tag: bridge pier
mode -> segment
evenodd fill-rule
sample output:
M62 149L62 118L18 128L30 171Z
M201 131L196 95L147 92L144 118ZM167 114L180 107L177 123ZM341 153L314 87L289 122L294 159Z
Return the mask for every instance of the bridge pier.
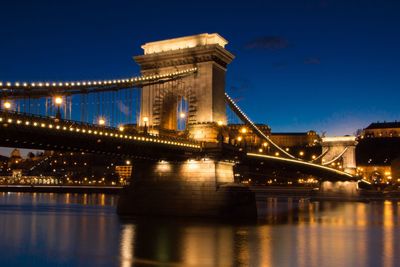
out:
M143 215L200 217L242 219L257 218L256 203L254 193L250 191L249 187L238 184L234 184L233 167L233 163L203 159L201 160L191 160L179 162L168 162L164 161L156 162L142 161L138 162L134 165L132 177L130 185L123 190L119 200L117 212L121 215Z

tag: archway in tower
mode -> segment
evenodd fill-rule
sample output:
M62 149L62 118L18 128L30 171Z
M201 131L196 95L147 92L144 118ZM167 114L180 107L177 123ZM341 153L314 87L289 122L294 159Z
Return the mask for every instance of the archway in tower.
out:
M182 95L178 95L171 93L169 93L164 96L160 121L160 129L170 131L185 131L188 123L189 105L187 99Z

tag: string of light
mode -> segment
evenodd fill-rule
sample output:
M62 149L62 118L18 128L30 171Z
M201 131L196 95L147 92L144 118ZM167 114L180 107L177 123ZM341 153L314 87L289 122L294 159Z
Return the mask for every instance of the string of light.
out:
M258 128L248 116L244 113L230 96L226 93L225 94L225 98L230 106L234 108L234 112L239 113L238 116L244 118L245 122L246 123L250 125L258 134L260 136L268 142L277 149L287 156L291 158L295 158L295 157L280 147L276 144Z
M131 85L135 83L156 81L162 79L167 79L189 74L193 73L197 71L197 67L187 69L163 74L146 75L128 78L122 79L82 81L54 82L6 82L0 81L0 88L7 89L12 89L16 90L18 89L49 88L65 89L72 88L90 88L94 86L124 85Z
M157 143L161 145L165 145L185 147L193 149L201 149L201 147L198 143L179 140L172 140L153 135L144 136L127 134L123 133L125 128L121 127L116 128L110 127L102 127L94 124L76 125L74 126L68 121L51 122L42 118L38 118L34 119L29 116L20 115L16 117L12 116L7 116L7 113L0 117L0 123L13 124L17 126L26 127L43 128L55 131L59 131L72 132L84 135L95 135L104 136L110 138L126 139L137 142L152 143Z

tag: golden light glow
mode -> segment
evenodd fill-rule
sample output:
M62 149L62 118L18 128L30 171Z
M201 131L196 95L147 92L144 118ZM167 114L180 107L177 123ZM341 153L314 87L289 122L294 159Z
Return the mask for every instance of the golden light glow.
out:
M266 143L265 141L263 144L264 147L267 147L268 145L267 141Z
M242 136L238 136L237 139L238 141L242 141Z
M178 50L213 44L216 44L224 48L228 42L222 37L216 33L209 34L208 32L201 34L176 38L165 40L152 42L144 44L141 48L144 50L144 54L160 53L161 52Z
M279 156L280 155L278 151L277 153L276 151L275 156Z
M119 129L118 127L119 131L123 132L124 131L124 127L123 126L119 126Z
M248 128L242 127L240 131L240 132L244 134L247 133L247 129Z
M224 123L220 120L217 122L218 126L222 126L223 124Z
M100 125L105 125L106 122L104 118L99 118L98 123Z
M63 102L63 98L59 96L56 96L54 99L55 104L57 105L61 105Z
M182 119L186 117L186 114L183 112L180 113L180 118Z
M316 155L312 155L312 159L316 159Z
M302 151L300 151L299 154L300 156L304 156L304 152Z
M7 101L6 102L5 101L3 105L5 109L10 109L11 107L11 102Z
M143 117L143 122L146 122L144 123L148 122L149 118L147 117Z

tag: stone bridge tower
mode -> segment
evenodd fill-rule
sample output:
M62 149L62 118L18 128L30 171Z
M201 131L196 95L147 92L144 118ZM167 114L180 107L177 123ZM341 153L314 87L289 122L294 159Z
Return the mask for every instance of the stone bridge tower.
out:
M337 137L326 137L322 138L322 154L324 155L322 158L322 164L329 162L340 156L342 160L342 167L345 172L352 174L356 174L356 157L355 150L357 143L355 136L341 136Z
M141 100L140 117L138 125L142 127L147 126L149 131L157 133L163 130L177 130L178 115L177 110L180 101L187 101L186 127L190 137L202 141L216 141L218 123L227 124L224 96L225 90L225 75L228 65L235 57L224 48L228 42L222 37L215 33L211 34L205 33L197 35L147 43L142 46L145 54L133 58L140 65L142 75L151 75L169 73L196 67L198 73L182 78L181 80L160 85L148 85L143 87L141 93Z

